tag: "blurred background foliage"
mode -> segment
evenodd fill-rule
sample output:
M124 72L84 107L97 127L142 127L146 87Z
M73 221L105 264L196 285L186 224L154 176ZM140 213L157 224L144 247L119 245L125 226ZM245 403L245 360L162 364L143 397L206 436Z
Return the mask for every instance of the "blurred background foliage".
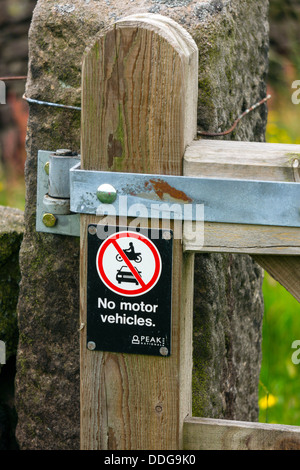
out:
M0 205L4 205L24 209L25 201L24 166L26 156L25 141L28 113L28 103L22 99L25 86L25 80L6 81L6 104L0 104ZM11 76L23 76L27 75L28 59L28 34L33 10L36 4L36 0L0 0L0 77Z
M259 394L260 415L259 420L263 422L300 425L300 383L299 379L300 365L293 364L291 355L294 351L291 347L294 340L300 339L300 310L298 302L280 285L266 273L263 288L265 303L265 310L263 328L262 361ZM269 114L266 135L266 142L300 144L299 120L300 112L300 105L292 104L292 82L300 79L300 0L270 0L270 41L268 91L273 97L268 103ZM25 147L26 126L28 114L28 104L21 98L24 91L24 81L7 82L7 105L0 105L0 205L4 205L24 209L25 201L24 166L26 156ZM27 41L29 25L36 0L0 0L0 76L13 75L27 75Z
M289 293L270 276L266 272L263 287L265 306L263 329L262 358L259 393L259 400L260 410L259 421L264 422L295 425L300 425L300 365L293 364L292 355L295 350L291 348L293 341L300 339L300 305ZM296 105L292 103L292 83L296 80L300 80L300 0L270 0L270 39L268 92L272 95L272 99L268 102L269 113L266 134L266 142L300 144L299 120L300 116L300 104Z

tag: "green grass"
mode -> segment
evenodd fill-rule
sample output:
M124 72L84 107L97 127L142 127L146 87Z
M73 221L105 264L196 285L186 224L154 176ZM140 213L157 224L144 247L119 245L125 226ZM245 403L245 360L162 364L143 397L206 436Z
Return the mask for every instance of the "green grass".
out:
M265 307L263 326L262 361L259 392L260 404L260 412L259 421L264 422L295 425L300 425L300 404L299 384L300 365L293 364L292 355L296 350L292 348L293 341L300 339L300 303L269 275L266 272L263 287ZM266 399L267 395L269 399L267 408Z
M300 104L298 105L293 104L289 95L284 100L282 96L279 98L274 98L276 102L276 106L272 107L268 114L268 120L266 132L266 142L277 143L300 144L299 118L300 116Z

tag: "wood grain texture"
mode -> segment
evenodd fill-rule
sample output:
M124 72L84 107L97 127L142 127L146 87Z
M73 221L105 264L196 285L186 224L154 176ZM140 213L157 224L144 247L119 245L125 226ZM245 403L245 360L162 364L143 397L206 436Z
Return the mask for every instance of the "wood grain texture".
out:
M118 22L98 38L84 57L82 77L82 140L81 145L82 165L84 169L170 174L182 174L182 160L186 144L194 138L196 133L197 59L197 47L189 35L175 23L158 15L137 15ZM173 260L172 333L172 353L169 358L93 351L86 350L86 333L84 327L81 332L81 449L182 449L183 420L191 410L192 333L193 254L182 255L181 240L174 240ZM87 225L92 222L99 222L99 218L81 215L81 323L86 324L86 241Z
M300 450L300 427L294 426L235 421L205 418L187 418L184 424L184 449L187 450Z
M191 228L191 224L184 224L183 235L183 245L185 251L204 252L215 252L269 255L300 255L300 229L293 227L261 226L261 225L236 224L214 223L206 222L201 226L199 223L200 231L203 230L203 236L196 235L195 229Z
M253 257L258 264L264 269L277 281L281 284L300 302L300 256L267 256L255 255Z
M184 158L184 175L189 176L272 181L296 182L299 175L299 169L293 166L294 161L300 159L300 145L276 144L254 142L198 140L193 142L187 147ZM228 252L251 254L298 255L300 246L300 232L297 228L254 225L209 223L204 223L204 238L200 238L200 244L195 238L190 227L185 227L184 246L185 251Z
M228 252L254 255L254 259L293 295L300 302L300 232L299 228L269 226L208 223L203 223L204 236L195 238L190 224L184 224L184 251L204 252ZM184 158L184 175L189 176L216 177L239 179L274 181L299 182L300 145L296 145L249 142L199 140L193 142L187 147Z
M299 169L294 170L293 165L294 160L300 160L300 146L293 144L281 144L254 142L213 140L201 139L193 142L187 147L184 157L184 175L189 176L213 177L273 181L296 181L299 174Z

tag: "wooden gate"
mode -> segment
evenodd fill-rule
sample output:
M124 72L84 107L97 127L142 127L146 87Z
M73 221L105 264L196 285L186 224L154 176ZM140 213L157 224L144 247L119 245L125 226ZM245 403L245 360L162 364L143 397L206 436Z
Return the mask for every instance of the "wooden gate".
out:
M164 175L176 175L274 182L298 182L299 147L291 145L222 141L196 140L198 51L195 43L188 33L173 21L158 15L136 15L121 20L101 34L84 56L82 76L82 112L81 169ZM215 222L204 221L204 244L190 237L191 225L183 222L183 240L174 240L173 252L172 299L172 354L168 357L160 357L88 350L86 343L86 328L81 328L81 449L155 449L279 449L300 448L300 431L297 427L199 418L191 417L192 341L193 276L194 252L229 252L249 254L278 280L299 300L299 268L300 240L298 227ZM87 228L90 223L103 223L100 216L81 214L81 324L86 326L87 244ZM181 229L182 221L174 220L171 225L174 230ZM166 186L160 197L173 196Z

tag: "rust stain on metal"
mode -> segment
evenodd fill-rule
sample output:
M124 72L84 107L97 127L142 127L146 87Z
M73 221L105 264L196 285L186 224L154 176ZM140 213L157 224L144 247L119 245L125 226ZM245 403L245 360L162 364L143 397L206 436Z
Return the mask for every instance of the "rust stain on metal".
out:
M150 182L152 185L154 190L158 197L162 200L164 199L164 195L167 194L172 198L178 200L185 203L192 202L192 199L187 196L184 192L177 189L168 184L167 182L162 179L151 179Z

